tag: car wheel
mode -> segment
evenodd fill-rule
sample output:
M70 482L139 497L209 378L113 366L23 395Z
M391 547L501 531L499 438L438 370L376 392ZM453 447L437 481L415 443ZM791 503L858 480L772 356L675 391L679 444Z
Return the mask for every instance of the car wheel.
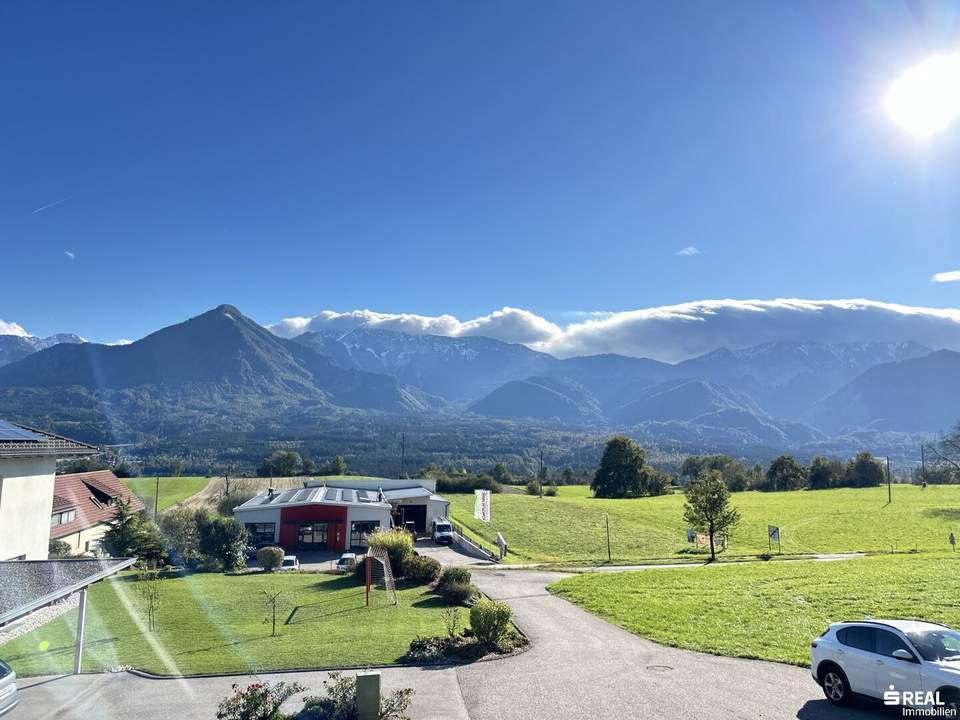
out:
M821 685L826 698L830 702L836 705L845 705L849 703L852 695L848 682L842 670L838 667L834 665L830 665L821 671Z
M939 688L937 692L941 701L949 709L953 712L953 717L960 717L960 689L949 687Z

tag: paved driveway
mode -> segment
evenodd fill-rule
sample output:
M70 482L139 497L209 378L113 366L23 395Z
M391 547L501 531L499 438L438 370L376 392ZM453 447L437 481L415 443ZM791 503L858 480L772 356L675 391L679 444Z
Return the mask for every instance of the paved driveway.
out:
M503 570L495 567L474 569L475 583L490 596L507 601L514 609L516 621L532 639L533 647L518 656L451 669L392 668L383 671L385 689L412 686L416 693L411 715L419 720L572 720L603 718L649 719L722 718L823 720L891 717L879 709L836 710L827 703L805 669L763 662L724 658L663 647L617 628L548 593L544 585L564 575L535 571ZM148 680L122 674L25 681L21 708L11 714L11 720L86 720L135 717L139 720L212 720L218 700L228 693L234 679ZM299 673L264 677L296 680L317 691L326 673Z

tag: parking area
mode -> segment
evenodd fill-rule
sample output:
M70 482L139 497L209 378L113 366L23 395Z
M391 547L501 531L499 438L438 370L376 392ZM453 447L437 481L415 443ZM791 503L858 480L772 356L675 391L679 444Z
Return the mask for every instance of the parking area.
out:
M463 552L457 545L440 545L429 539L421 539L416 542L415 548L416 552L422 555L432 557L445 566L458 565L495 565L490 561L481 559Z

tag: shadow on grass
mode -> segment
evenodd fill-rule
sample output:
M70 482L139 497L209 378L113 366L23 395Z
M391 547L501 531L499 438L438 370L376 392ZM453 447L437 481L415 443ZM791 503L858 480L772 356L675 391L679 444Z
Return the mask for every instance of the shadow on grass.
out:
M923 514L928 517L947 521L960 523L960 508L947 509L947 508L926 509Z
M450 606L440 595L430 595L411 603L411 607L426 609L438 609Z

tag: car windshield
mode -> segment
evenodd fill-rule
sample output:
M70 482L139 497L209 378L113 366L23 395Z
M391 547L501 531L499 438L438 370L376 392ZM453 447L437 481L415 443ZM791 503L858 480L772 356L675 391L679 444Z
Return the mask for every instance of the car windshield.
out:
M960 633L947 628L933 630L908 632L907 636L920 654L925 660L933 662L942 661L953 661L960 660Z
M0 679L1 679L9 675L12 671L9 665L3 662L0 662Z
M449 532L451 528L450 529L450 525L440 523L442 524L437 524L436 528L438 532Z

